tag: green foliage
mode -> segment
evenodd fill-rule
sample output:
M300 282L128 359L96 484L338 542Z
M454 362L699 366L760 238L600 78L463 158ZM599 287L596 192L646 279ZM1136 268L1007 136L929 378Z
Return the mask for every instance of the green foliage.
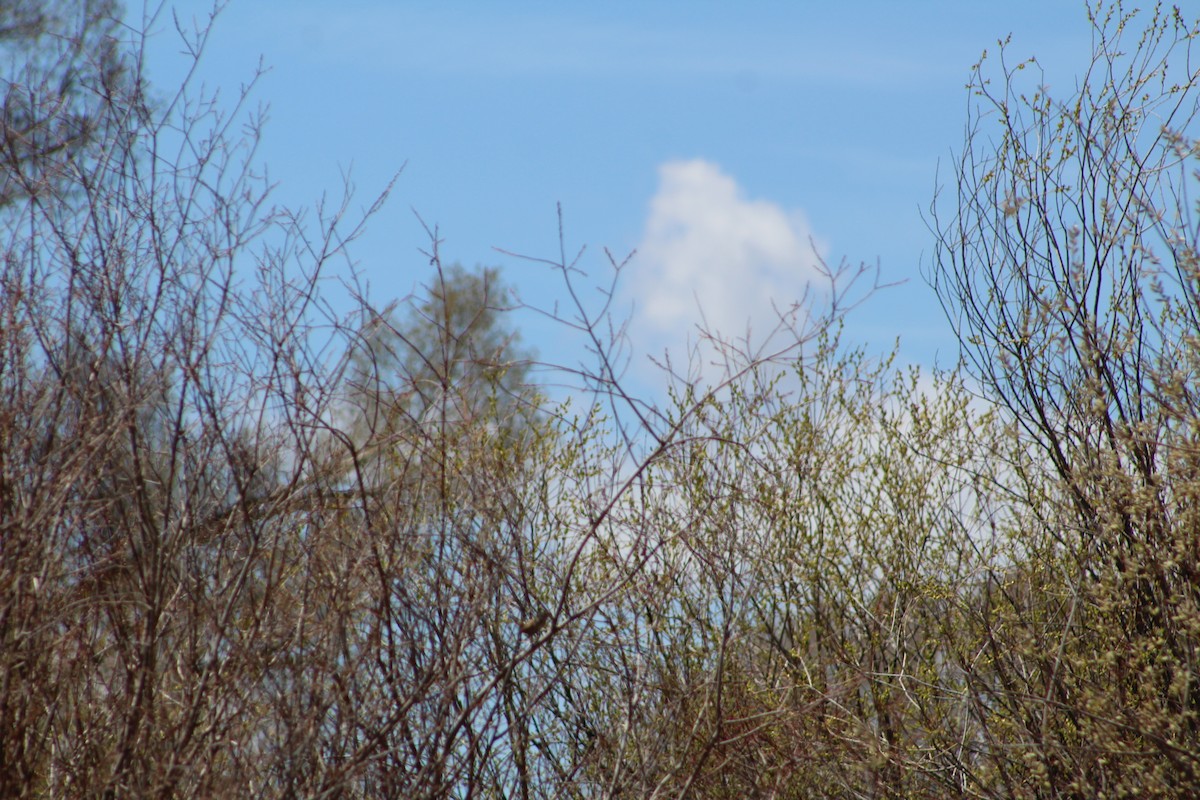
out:
M949 219L934 218L941 243L934 283L956 322L974 378L1010 419L1017 437L1009 451L1012 521L1001 533L1014 541L1016 558L983 587L975 622L986 659L968 673L983 727L994 736L986 780L1005 794L1039 796L1194 796L1200 789L1200 736L1195 652L1199 597L1194 510L1198 407L1194 390L1200 329L1195 311L1200 284L1194 211L1187 198L1195 173L1198 78L1189 58L1199 30L1176 10L1140 15L1117 4L1094 9L1095 57L1073 96L1053 99L1042 86L1027 86L1022 75L1001 57L1000 79L990 83L979 65L971 83L979 103L957 177L956 209Z

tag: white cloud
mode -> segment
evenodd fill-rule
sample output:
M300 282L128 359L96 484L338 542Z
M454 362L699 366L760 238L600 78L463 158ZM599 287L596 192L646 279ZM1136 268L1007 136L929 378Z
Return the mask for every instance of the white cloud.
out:
M678 354L685 343L697 341L698 326L703 325L727 338L740 339L750 330L752 341L761 342L780 320L775 309L785 311L804 296L810 281L819 291L819 261L809 224L800 210L786 210L771 201L748 199L735 180L710 161L698 160L665 162L659 169L660 180L627 285L635 305L630 329L640 350L653 354L667 348Z

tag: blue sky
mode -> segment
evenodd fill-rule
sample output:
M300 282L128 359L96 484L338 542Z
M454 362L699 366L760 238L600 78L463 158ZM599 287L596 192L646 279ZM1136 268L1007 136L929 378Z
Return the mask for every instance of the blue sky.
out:
M262 154L283 204L309 205L325 192L339 198L343 175L350 170L363 206L403 167L390 201L352 251L379 304L404 295L429 277L426 237L413 211L440 230L446 260L499 265L524 300L545 306L562 297L557 279L543 267L501 254L495 249L553 258L558 254L556 204L563 206L568 249L587 247L582 264L595 277L604 277L606 247L619 256L638 250L625 275L620 307L632 309L635 343L644 353L680 348L699 319L695 301L703 303L709 322L739 331L764 325L772 302L786 307L813 275L811 241L828 262L879 263L884 281L907 283L880 292L848 319L846 338L882 351L900 336L902 361L949 364L957 352L943 314L920 274L933 253L933 238L921 216L931 201L939 169L945 182L962 141L968 98L964 86L970 66L1011 32L1013 55L1038 55L1050 86L1068 90L1087 63L1091 35L1082 2L755 2L459 3L304 0L234 0L219 16L199 73L205 82L231 92L251 77L260 58L269 68L254 97L271 108ZM572 360L569 341L531 316L521 320L525 338L546 358ZM182 64L168 17L154 40L152 71L168 84ZM174 7L183 20L206 18L209 2L179 2Z

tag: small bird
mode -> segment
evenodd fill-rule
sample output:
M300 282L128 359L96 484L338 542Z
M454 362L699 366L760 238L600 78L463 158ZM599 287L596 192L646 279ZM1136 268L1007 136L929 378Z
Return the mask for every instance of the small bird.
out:
M528 637L534 637L540 632L549 618L549 611L542 610L535 615L521 622L520 627L521 633Z

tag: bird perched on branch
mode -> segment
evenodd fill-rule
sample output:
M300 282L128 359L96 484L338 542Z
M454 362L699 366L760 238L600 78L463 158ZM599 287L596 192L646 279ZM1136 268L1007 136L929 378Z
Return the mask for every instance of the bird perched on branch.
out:
M542 610L535 615L521 622L520 627L521 633L531 638L537 635L545 625L549 618L549 611Z

